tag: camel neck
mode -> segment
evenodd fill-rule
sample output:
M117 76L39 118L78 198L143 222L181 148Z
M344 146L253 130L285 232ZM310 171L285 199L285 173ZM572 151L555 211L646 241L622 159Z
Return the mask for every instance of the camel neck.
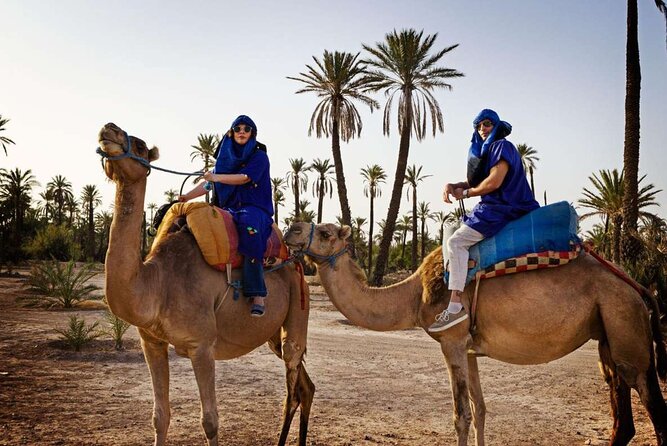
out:
M109 238L109 245L105 261L106 283L105 290L107 300L113 313L130 323L137 326L144 326L151 317L146 301L147 296L141 291L141 273L143 269L143 263L141 257L141 244L143 216L143 209L146 180L127 185L121 182L117 183L114 212Z
M346 254L340 258L333 268L325 263L318 268L323 287L338 310L355 325L377 331L401 330L417 326L418 314L421 298L421 282L416 274L399 283L386 287L374 288L368 286L358 265Z

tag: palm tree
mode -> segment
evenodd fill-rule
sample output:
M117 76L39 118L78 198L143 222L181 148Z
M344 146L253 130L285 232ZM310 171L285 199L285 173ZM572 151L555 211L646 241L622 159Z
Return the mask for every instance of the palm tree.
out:
M308 223L312 223L315 219L315 213L307 208L310 206L310 201L306 200L300 200L298 208L298 213L293 215L292 216L292 222L296 221L300 221Z
M583 192L584 198L577 201L582 206L593 210L580 216L582 220L591 216L599 216L603 219L604 231L608 237L611 225L611 255L614 262L621 262L621 235L623 219L624 172L619 173L617 169L610 170L599 170L599 177L595 174L588 177L594 187L594 191L584 188ZM655 196L662 190L656 190L652 183L640 188L638 202L641 217L649 218L655 214L641 211L645 207L659 204L655 200ZM645 176L638 180L640 184Z
M14 141L4 136L0 136L0 144L1 144L6 155L7 155L7 150L6 145L9 144L15 144ZM6 131L5 130L5 126L10 120L11 119L3 118L1 114L0 117L0 132Z
M86 214L87 218L87 236L86 251L89 259L93 259L95 255L95 224L94 220L95 208L102 203L101 193L100 192L95 185L85 185L81 195L81 201L83 205L83 210Z
M216 134L209 134L199 133L197 145L190 145L194 149L190 154L192 162L199 158L203 162L202 171L208 171L215 163L215 152L220 142L220 137ZM206 197L206 202L210 203L210 192L207 190ZM193 180L197 183L201 177L199 176Z
M157 209L158 207L156 203L155 203L152 202L147 205L147 208L150 212L150 218L151 224L152 224L154 217L154 213Z
M29 168L24 173L20 169L16 168L9 171L0 168L0 202L4 202L8 204L13 225L11 232L14 236L10 238L15 249L20 249L22 242L22 230L24 227L24 219L27 211L30 205L32 188L39 185Z
M405 182L408 186L408 201L410 201L410 191L412 191L412 244L411 267L413 272L417 270L418 256L418 250L417 239L418 235L417 224L418 215L417 208L417 187L420 182L433 175L422 175L421 173L423 166L418 167L414 164L407 168L407 172L405 176Z
M360 264L366 266L365 261L366 261L365 246L366 244L364 240L365 234L363 227L367 222L366 218L361 217L357 217L353 219L353 226L352 237L354 237L354 243L357 247L356 251L359 258Z
M279 216L278 212L280 206L284 206L285 200L284 190L286 183L285 178L277 177L272 177L271 180L273 196L274 212L274 221L277 225L279 222Z
M47 185L47 188L50 192L56 205L55 208L55 223L58 225L62 224L63 220L63 214L65 210L65 206L69 199L73 196L71 183L64 177L60 175L56 175Z
M432 214L431 213L431 217L438 226L439 230L438 234L439 244L442 245L444 237L444 225L448 223L450 214L445 212L441 210Z
M407 233L412 227L412 217L408 214L402 216L402 217L397 223L396 227L401 233L401 259L403 259L405 255L405 250L407 238Z
M312 192L314 197L318 198L317 223L322 223L323 206L324 196L328 193L331 199L333 192L333 185L330 173L333 168L334 170L334 165L331 164L329 159L322 160L317 157L310 166L309 169L314 171L318 174L316 179L312 185Z
M110 229L113 217L112 212L102 211L95 215L95 222L96 230L100 235L100 237L97 254L96 259L104 263L109 240Z
M421 247L420 256L420 260L423 261L425 254L426 247L428 240L428 233L426 225L426 220L431 218L432 214L431 215L429 203L423 201L419 203L417 215L421 223L420 231Z
M308 132L309 137L314 130L317 138L332 136L332 151L336 175L336 181L343 223L351 226L351 213L347 193L342 157L340 149L340 140L347 142L356 136L360 136L362 129L362 123L360 115L353 102L358 101L368 106L372 110L380 107L376 101L362 93L367 81L364 77L365 71L365 65L358 60L359 52L355 55L345 52L330 52L325 50L321 61L313 56L314 61L316 66L306 65L307 71L299 73L299 77L287 77L306 85L301 89L296 91L296 94L310 92L315 93L320 100L312 113Z
M290 158L289 161L292 171L287 172L287 183L291 190L294 196L294 218L293 222L301 221L299 218L300 212L299 205L301 201L300 198L300 193L307 191L308 179L306 173L310 168L306 166L306 161L302 158L298 158L294 159Z
M386 178L386 174L384 170L381 166L374 164L361 169L361 174L364 180L365 185L364 190L364 195L369 198L370 202L369 207L369 225L368 248L368 261L367 265L368 271L368 277L371 277L372 258L373 238L374 214L374 200L381 195L380 183L385 183Z
M164 194L166 199L168 203L170 203L176 200L178 195L177 191L174 189L170 189L164 192Z
M431 54L438 34L423 36L423 31L418 32L413 29L399 31L394 31L385 35L385 41L377 43L374 47L363 45L364 49L371 54L372 58L365 61L372 69L367 76L369 84L367 91L384 91L387 101L384 108L383 131L385 135L389 136L392 106L394 99L398 94L398 130L400 134L399 152L391 198L386 220L387 224L384 230L376 262L372 283L379 286L382 282L397 219L399 211L410 146L410 141L413 134L420 142L426 135L428 117L429 115L434 137L437 130L444 132L442 112L433 92L437 88L452 89L446 80L464 75L456 70L437 66L443 56L459 45L454 45Z
M534 163L540 159L536 156L537 152L534 148L529 146L526 144L519 144L516 146L521 158L524 170L529 177L530 181L531 189L533 193L533 197L535 197L535 193L533 177L533 173L536 167Z
M641 77L640 57L638 39L638 19L637 0L627 0L626 77L625 116L625 132L623 157L624 185L623 208L622 257L626 262L630 262L638 255L641 248L641 242L637 233L637 224L639 213L639 186L638 175L640 143L640 99ZM667 22L667 6L663 0L655 0L655 4L665 17Z

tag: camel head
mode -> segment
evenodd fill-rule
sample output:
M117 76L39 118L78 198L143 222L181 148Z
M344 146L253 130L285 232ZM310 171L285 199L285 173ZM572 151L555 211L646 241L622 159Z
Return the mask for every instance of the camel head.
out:
M108 123L100 130L98 138L100 146L99 150L104 158L122 156L117 160L107 160L104 167L106 175L113 180L134 180L146 177L148 168L141 163L144 162L149 163L159 158L159 152L157 146L149 149L144 141L128 134L113 123Z
M344 251L347 245L347 239L351 234L351 229L348 225L340 226L328 223L326 224L314 224L302 222L298 222L291 225L284 238L286 244L294 253L302 253L310 256L314 260L331 257Z

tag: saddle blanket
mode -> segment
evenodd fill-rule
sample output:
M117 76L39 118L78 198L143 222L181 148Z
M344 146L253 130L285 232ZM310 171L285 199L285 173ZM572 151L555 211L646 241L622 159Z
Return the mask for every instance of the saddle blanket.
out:
M168 234L173 222L179 217L185 216L188 228L195 238L207 263L217 269L224 271L227 264L231 264L233 268L239 268L242 264L243 256L238 253L238 247L239 239L236 226L230 213L219 208L203 202L188 202L173 204L160 224L152 246L157 246L164 237ZM272 233L267 242L267 247L264 257L264 266L270 266L288 258L288 250L283 241L282 233L274 222Z
M466 285L478 276L483 279L511 273L563 265L581 254L581 241L577 235L577 213L566 200L541 207L509 223L496 235L483 240L469 249L469 268L466 280ZM447 264L447 251L443 248L443 255ZM445 281L447 281L449 272L445 271Z

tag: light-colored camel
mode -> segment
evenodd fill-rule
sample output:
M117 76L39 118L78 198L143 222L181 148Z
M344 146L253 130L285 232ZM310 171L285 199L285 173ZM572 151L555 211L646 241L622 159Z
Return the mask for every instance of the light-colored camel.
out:
M140 256L141 229L148 170L142 163L157 160L158 148L149 149L142 140L130 136L111 122L99 131L100 148L106 158L105 174L116 183L115 209L105 265L106 279L105 290L110 309L115 315L138 327L146 362L150 370L154 395L153 423L155 431L155 445L165 445L170 420L168 346L173 345L177 354L190 358L198 386L201 402L201 423L210 446L218 444L218 419L215 388L215 360L235 358L246 354L265 343L284 361L286 369L287 395L284 402L281 433L278 444L285 444L293 416L300 406L299 444L305 446L310 409L315 389L302 363L306 348L309 297L305 296L306 307L302 310L302 278L292 264L266 275L268 294L265 317L252 319L246 299L233 300L224 274L207 265L193 237L188 231L174 232L152 250L144 262Z
M522 365L546 363L567 355L591 339L599 340L600 364L603 374L610 386L614 422L611 444L626 444L634 434L630 394L630 388L636 389L654 425L659 445L667 444L667 408L658 384L654 358L656 352L662 377L665 366L665 348L657 328L657 308L654 298L647 296L651 314L637 292L590 256L586 255L561 267L499 277L481 281L474 333L470 333L470 320L438 333L427 333L440 344L448 369L454 404L454 423L459 445L467 445L470 424L472 420L478 446L484 444L485 407L478 372L476 356L486 356L505 362ZM400 283L381 288L370 288L361 269L347 254L346 243L351 228L328 224L313 225L295 222L284 238L291 250L306 254L317 266L323 287L335 306L355 325L377 331L400 330L413 327L427 328L447 304L442 279L442 253L439 248L427 257L416 273ZM466 308L470 308L474 284L463 291L463 302ZM433 299L431 283L441 283L440 299Z

